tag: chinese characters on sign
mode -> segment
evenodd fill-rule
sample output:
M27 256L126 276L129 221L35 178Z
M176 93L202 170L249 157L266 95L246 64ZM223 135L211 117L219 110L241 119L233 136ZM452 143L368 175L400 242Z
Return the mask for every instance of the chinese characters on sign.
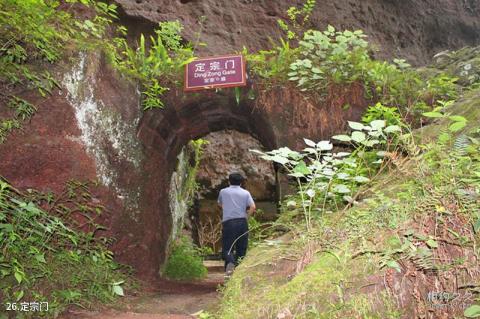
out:
M38 302L34 301L32 302L20 302L6 303L5 306L7 311L32 312L48 312L48 302Z
M242 86L246 85L245 61L242 55L231 55L226 56L198 59L186 65L185 74L185 90L189 91L222 87L229 87Z

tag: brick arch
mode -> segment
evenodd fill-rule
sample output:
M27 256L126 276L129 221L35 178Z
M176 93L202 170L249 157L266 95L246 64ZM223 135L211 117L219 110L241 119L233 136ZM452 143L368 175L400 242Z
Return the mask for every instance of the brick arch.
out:
M331 135L344 131L347 126L347 120L359 120L363 111L370 102L365 99L363 86L357 83L345 86L332 86L326 99L316 103L297 90L291 88L277 87L258 93L255 99L249 99L245 91L238 106L232 90L216 92L211 91L188 94L177 92L171 92L167 99L165 109L145 112L138 126L137 136L144 147L139 189L140 201L137 217L133 219L126 213L121 214L112 225L113 235L118 239L114 249L120 261L132 265L141 277L150 277L158 275L158 271L165 259L168 240L172 224L169 208L168 195L170 178L176 166L176 159L183 146L190 141L219 130L232 129L249 134L258 140L268 149L286 146L296 149L303 147L303 137L315 140L328 139Z
M170 103L162 110L146 111L139 124L138 136L143 145L145 156L142 181L143 180L140 212L139 219L136 223L127 223L128 218L120 218L118 223L112 227L118 230L115 235L119 239L115 251L121 252L120 260L134 266L141 277L151 277L157 275L159 269L166 257L167 243L172 225L168 196L170 180L172 174L176 166L177 157L183 147L191 140L200 138L212 132L228 129L236 130L251 135L258 140L269 150L277 147L274 131L264 114L255 108L251 100L244 99L238 106L232 94L207 93L194 96L180 103Z

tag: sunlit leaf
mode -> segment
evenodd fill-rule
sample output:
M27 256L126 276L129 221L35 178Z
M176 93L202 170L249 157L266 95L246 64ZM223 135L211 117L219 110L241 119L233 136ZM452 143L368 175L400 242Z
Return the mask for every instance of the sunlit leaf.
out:
M23 275L19 272L16 271L14 274L15 279L16 279L19 284L23 281Z
M316 147L316 143L309 139L305 138L304 139L305 144L311 147Z
M294 167L293 172L296 173L300 173L304 175L306 175L311 174L311 170L307 167L304 161L301 161Z
M438 247L438 243L436 241L432 239L429 239L425 242L428 247L432 248L436 248Z
M423 116L431 118L441 118L445 116L441 113L437 112L426 112L422 114Z
M370 125L373 129L378 130L385 127L386 125L386 121L382 120L375 120L371 122L370 121Z
M384 132L388 133L399 132L401 131L401 127L397 125L391 125L387 127L384 130Z
M118 285L113 285L113 293L120 296L124 296L124 291L122 287Z
M312 189L308 189L305 193L311 198L313 198L315 195L315 191Z
M366 137L365 133L357 131L354 131L351 136L352 140L358 143L365 141Z
M361 130L365 128L366 127L362 124L357 122L349 121L348 122L349 125L352 129L357 130Z
M356 182L361 183L365 183L370 181L370 179L366 177L362 176L355 176L354 179Z
M449 119L456 122L467 122L467 119L465 117L457 115L452 115L454 116L449 116Z
M349 142L351 141L351 137L347 135L334 135L336 136L332 136L332 139L338 140L340 141Z
M346 152L337 152L339 153L335 153L334 156L335 157L343 157L348 156L352 153Z
M343 184L338 184L340 185L335 185L335 187L333 189L336 193L345 194L351 193L351 191L349 187Z
M318 148L323 151L330 150L334 149L333 148L333 144L329 141L320 141L317 145Z
M389 260L386 264L387 267L395 269L397 272L401 272L401 268L399 264L395 261L393 260Z
M289 161L288 159L284 157L279 155L275 155L270 157L271 161L274 161L275 162L283 165L288 163Z
M466 309L465 308L464 315L464 316L468 318L479 318L480 316L480 305L472 305Z
M461 130L466 126L467 122L455 122L449 126L449 130L452 132L457 132Z

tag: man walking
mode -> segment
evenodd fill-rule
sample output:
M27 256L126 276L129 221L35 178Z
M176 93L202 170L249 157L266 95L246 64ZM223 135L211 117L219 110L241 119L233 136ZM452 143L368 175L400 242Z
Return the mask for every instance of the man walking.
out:
M241 258L245 256L248 244L248 233L247 212L251 214L255 212L256 208L251 194L240 186L243 180L242 174L237 173L233 173L229 175L229 182L230 186L221 190L218 199L218 203L223 212L222 225L222 255L225 262L225 266L226 276L230 276Z

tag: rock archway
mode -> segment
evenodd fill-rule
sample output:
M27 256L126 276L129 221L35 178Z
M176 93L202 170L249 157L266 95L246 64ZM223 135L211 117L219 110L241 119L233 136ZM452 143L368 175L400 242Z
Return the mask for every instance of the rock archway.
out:
M152 275L156 273L164 259L172 226L172 217L170 211L168 197L171 176L176 166L177 157L183 147L191 140L197 139L212 132L229 129L247 133L260 141L267 148L271 149L276 147L276 137L269 121L264 115L254 110L252 103L243 103L237 104L233 96L213 93L207 93L194 96L183 103L170 104L165 109L146 113L139 124L138 136L145 149L141 203L141 214L136 225L127 217L118 219L114 228L120 231L115 235L129 241L126 246L120 239L117 246L123 260L135 266L140 273ZM134 240L138 243L132 247Z
M170 92L165 109L146 112L139 123L137 136L144 148L145 158L142 170L140 208L140 215L134 223L128 216L118 218L113 226L119 239L116 249L122 261L132 264L143 275L155 275L166 256L167 245L172 226L172 220L168 204L168 187L171 175L176 167L176 159L183 146L189 141L206 135L211 132L229 129L249 134L257 139L269 150L283 145L295 148L303 147L303 137L320 140L344 129L347 119L358 120L367 103L364 97L363 87L354 84L347 87L333 88L322 106L313 104L301 94L291 88L278 88L258 94L255 99L248 98L247 92L251 87L243 90L244 94L237 105L233 90L215 92L211 91L189 94Z
M0 174L21 189L34 188L46 191L60 192L64 184L70 179L99 180L101 184L95 192L95 199L105 205L106 213L102 222L107 228L104 234L115 238L113 249L118 260L134 267L141 278L156 276L166 256L166 246L172 230L172 221L168 203L170 177L175 168L177 155L188 141L219 130L230 129L249 134L257 139L268 149L284 146L295 148L303 147L303 137L315 140L325 139L344 130L348 120L358 120L368 103L363 86L355 83L345 86L332 86L321 99L309 97L290 86L276 86L266 89L257 88L253 79L244 89L238 105L233 89L187 93L173 88L165 99L165 109L140 112L138 89L117 74L100 55L80 54L74 66L66 65L61 71L64 76L63 89L50 97L32 120L28 130L10 137L6 143L0 145Z

